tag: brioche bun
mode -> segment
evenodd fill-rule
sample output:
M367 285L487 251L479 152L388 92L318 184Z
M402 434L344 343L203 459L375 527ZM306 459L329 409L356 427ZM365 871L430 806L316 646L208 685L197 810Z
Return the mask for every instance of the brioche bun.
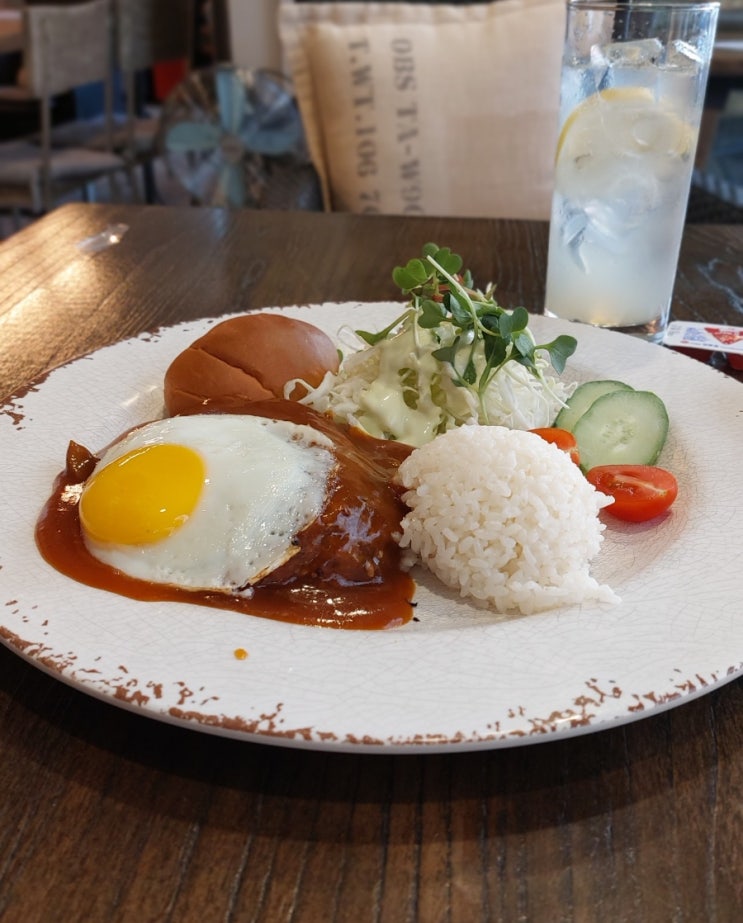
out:
M325 333L308 323L279 314L255 313L231 318L218 324L176 357L167 370L164 381L164 399L168 414L194 413L204 409L212 401L219 401L221 406L231 404L236 408L253 401L284 397L284 385L297 377L315 388L329 371L337 372L339 361L336 347ZM297 398L303 395L302 387L297 385L288 397Z

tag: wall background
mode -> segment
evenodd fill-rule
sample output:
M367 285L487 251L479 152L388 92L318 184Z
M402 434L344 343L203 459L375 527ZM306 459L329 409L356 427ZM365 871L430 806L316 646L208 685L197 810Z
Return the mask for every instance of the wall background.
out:
M233 63L248 68L260 67L281 70L282 66L277 24L279 0L222 0L228 20Z

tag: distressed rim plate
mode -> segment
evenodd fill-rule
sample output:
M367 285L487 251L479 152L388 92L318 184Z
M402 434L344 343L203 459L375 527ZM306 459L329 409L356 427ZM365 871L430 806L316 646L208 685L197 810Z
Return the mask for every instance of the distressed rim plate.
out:
M162 377L172 358L222 317L189 322L115 344L57 369L0 409L1 469L7 508L0 548L0 640L32 664L88 694L155 719L255 742L318 749L390 753L437 752L518 745L607 729L683 703L738 676L743 668L743 622L740 618L740 573L743 524L737 509L743 489L743 389L738 382L681 355L620 334L535 316L530 323L539 341L570 331L580 340L568 374L576 379L618 378L663 396L671 417L671 433L661 461L679 477L680 496L671 514L651 525L610 524L592 573L621 595L621 605L570 607L528 617L506 618L471 607L422 573L416 596L418 621L386 632L343 631L291 625L198 606L134 601L74 583L49 567L36 552L32 529L72 438L97 450L128 426L162 415ZM341 326L381 329L401 311L398 303L349 303L267 309L310 320L334 337Z

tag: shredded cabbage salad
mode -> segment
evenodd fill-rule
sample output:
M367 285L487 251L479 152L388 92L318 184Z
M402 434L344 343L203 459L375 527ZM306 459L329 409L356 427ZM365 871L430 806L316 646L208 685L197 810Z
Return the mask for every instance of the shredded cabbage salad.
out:
M350 353L346 354L337 373L327 373L320 385L307 393L302 402L375 436L419 447L449 429L468 424L499 425L521 430L549 426L575 388L548 371L561 372L577 344L573 337L562 336L547 344L537 344L528 326L528 312L522 307L509 312L495 303L492 285L483 292L473 288L469 272L461 273L461 257L432 243L423 247L423 257L395 269L392 276L410 300L402 315L384 330L374 333L355 331ZM289 393L296 382L287 383Z

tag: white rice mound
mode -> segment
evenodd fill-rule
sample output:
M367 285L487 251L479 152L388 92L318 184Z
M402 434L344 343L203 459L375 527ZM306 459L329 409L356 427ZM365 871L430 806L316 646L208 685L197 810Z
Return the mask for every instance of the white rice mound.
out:
M420 562L447 586L479 604L504 613L514 610L526 615L564 605L574 605L589 601L618 602L618 598L608 586L601 585L589 574L589 563L599 552L605 527L597 513L612 500L594 489L568 454L534 434L498 426L469 426L451 430L412 452L399 468L397 480L406 489L403 498L409 509L403 520L399 544L408 551L408 564Z

